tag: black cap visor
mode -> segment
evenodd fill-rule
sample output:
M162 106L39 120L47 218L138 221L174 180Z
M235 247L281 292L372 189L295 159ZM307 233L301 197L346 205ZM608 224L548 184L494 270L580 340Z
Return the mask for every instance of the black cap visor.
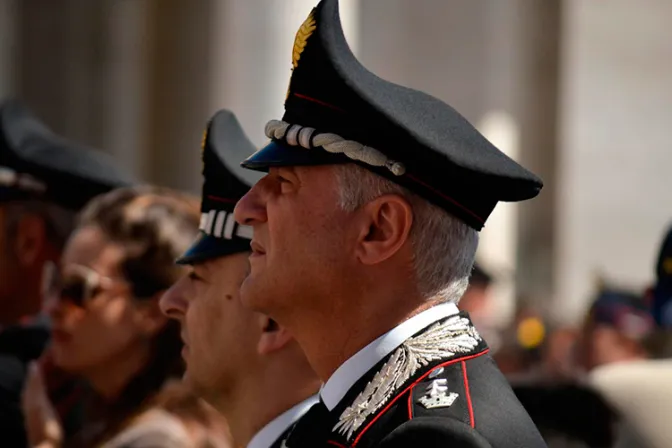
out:
M251 170L267 172L270 167L323 165L338 164L352 162L351 160L341 154L332 154L319 147L317 148L309 149L299 146L294 146L278 141L273 140L267 145L250 156L241 163L243 167Z
M219 238L209 235L204 232L201 232L190 248L180 257L176 261L177 264L184 265L191 265L217 258L251 251L250 244L250 240L238 238L239 239L227 239Z

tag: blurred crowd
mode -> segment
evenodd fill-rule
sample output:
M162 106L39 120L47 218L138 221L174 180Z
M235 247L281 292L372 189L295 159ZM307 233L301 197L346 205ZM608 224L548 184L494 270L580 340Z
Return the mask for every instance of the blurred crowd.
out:
M672 373L672 335L669 331L672 293L672 226L663 237L657 260L652 260L651 266L655 269L655 284L640 290L632 290L602 280L598 282L583 320L571 326L554 326L552 318L531 307L520 307L511 325L504 329L495 329L489 292L496 279L476 265L470 287L460 304L461 308L468 310L485 334L491 333L502 342L494 350L494 358L513 386L517 395L541 431L550 447L672 447L672 436L666 422L669 411L668 382Z

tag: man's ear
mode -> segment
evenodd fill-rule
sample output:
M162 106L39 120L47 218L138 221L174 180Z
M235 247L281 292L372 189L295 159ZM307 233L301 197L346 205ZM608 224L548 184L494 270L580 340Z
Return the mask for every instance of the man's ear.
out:
M46 230L44 221L40 216L33 214L24 214L19 220L17 227L13 245L16 259L21 267L30 267L38 260L45 249L47 243Z
M362 222L357 249L358 258L364 265L373 265L381 262L395 255L408 240L413 221L413 211L407 200L397 194L388 194L379 197L364 205L360 211Z
M293 340L293 338L287 330L272 319L266 316L260 316L262 328L262 330L258 344L257 350L259 354L266 355L281 349Z

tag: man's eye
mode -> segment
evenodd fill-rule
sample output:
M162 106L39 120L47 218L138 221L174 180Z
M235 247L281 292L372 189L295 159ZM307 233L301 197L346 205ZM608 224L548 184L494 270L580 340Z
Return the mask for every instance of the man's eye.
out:
M193 281L202 281L202 279L201 277L197 275L195 271L191 271L188 275L188 278Z

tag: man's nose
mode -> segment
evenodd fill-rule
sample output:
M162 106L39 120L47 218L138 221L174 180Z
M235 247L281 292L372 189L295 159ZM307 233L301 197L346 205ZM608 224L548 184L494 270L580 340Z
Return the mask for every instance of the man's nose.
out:
M160 299L159 304L161 310L164 315L172 319L181 320L186 312L188 305L184 292L188 279L187 275L183 277L175 283L164 293Z
M262 179L259 183L252 187L238 202L234 210L234 216L238 224L251 226L265 221L267 220L265 203L262 196L260 183L265 179Z

